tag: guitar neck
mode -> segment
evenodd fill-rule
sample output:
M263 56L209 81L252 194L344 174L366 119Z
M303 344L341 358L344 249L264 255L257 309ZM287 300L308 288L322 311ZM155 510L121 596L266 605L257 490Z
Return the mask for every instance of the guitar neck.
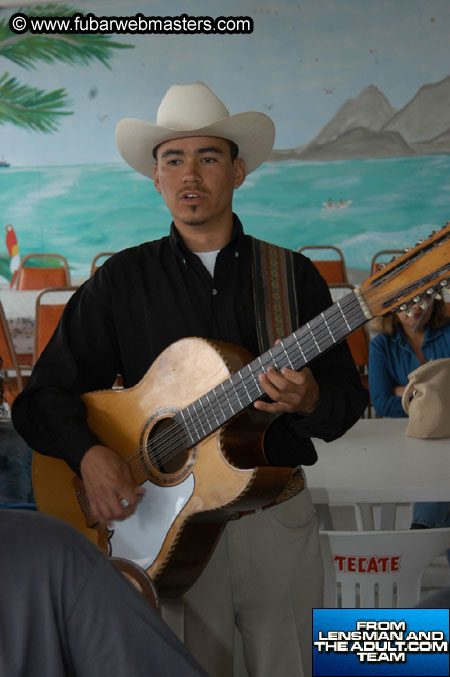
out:
M287 367L296 371L310 363L317 357L334 346L369 319L364 311L357 292L352 291L315 318L294 332L201 397L176 414L175 419L185 430L189 446L196 444L265 394L259 383L258 376L272 365L278 370Z

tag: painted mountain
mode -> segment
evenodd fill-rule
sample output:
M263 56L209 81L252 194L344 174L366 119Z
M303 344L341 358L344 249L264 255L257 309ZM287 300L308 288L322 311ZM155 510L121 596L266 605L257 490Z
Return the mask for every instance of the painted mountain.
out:
M270 160L298 159L308 161L327 161L366 158L397 157L430 154L450 154L450 76L439 82L422 86L411 100L400 111L393 108L382 92L375 85L370 85L361 92L357 98L347 100L328 123L309 144L292 149L273 150Z

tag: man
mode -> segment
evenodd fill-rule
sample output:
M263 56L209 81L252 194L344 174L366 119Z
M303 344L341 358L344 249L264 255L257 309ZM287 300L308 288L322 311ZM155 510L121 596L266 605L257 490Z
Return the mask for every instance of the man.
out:
M80 393L110 387L119 372L126 388L139 382L158 355L178 338L200 336L244 346L254 354L259 354L255 301L262 292L252 273L252 240L244 234L239 220L232 212L232 194L271 151L274 138L273 122L260 112L230 116L222 102L202 83L171 86L161 103L155 124L133 119L120 121L115 136L121 155L134 168L152 179L173 217L170 236L127 250L111 258L71 299L59 327L35 368L30 384L14 405L14 424L33 447L46 454L64 458L74 470L80 470L93 513L101 523L128 518L137 508L142 492L119 456L101 443L88 428ZM211 676L232 674L235 623L242 634L245 661L249 675L295 677L311 674L311 608L322 603L322 573L316 521L308 493L299 474L293 497L270 508L229 522L204 572L185 597L184 642ZM359 418L368 400L346 346L340 345L300 372L285 368L278 372L272 367L258 377L267 397L254 403L255 408L274 415L264 437L264 451L272 465L293 467L316 462L311 435L330 440L344 433ZM331 304L327 286L308 259L294 255L295 295L299 308L292 322L299 327Z

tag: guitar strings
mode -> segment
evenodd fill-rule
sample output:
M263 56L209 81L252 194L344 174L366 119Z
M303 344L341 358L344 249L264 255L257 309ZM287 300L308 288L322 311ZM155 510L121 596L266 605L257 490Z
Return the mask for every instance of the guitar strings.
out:
M233 412L232 405L238 401L240 405L244 396L248 399L248 404L262 394L263 392L257 381L255 382L255 372L251 369L249 373L252 377L252 382L249 384L240 382L236 385L232 384L236 396L231 393L221 393L214 399L218 400L220 410L230 408ZM152 439L147 447L148 452L150 446L158 447L157 451L153 454L152 458L159 462L164 461L170 458L174 449L173 442L177 445L179 451L179 442L184 438L184 431L178 427L175 430L164 434L164 440L158 439L158 436ZM193 413L188 412L189 419L184 422L189 436L193 439L192 430L198 435L198 428L192 416L195 416L200 419L201 414L205 415L205 409L209 408L218 423L217 427L221 426L213 405L210 400L206 406L200 401L203 411L199 414L195 407ZM298 353L297 336L296 340L289 343L286 340L268 351L272 358L281 356L285 353L290 361L291 356ZM315 345L316 340L328 336L328 331L323 330L316 333L310 341L309 334L307 334L308 341L304 343L304 352L308 353ZM360 306L359 301L351 313L346 315L347 319L351 321L360 314ZM354 299L354 294L349 294L341 300L340 304L341 308L352 303ZM338 321L335 326L331 323L332 328L338 327L343 325L340 312L334 314ZM264 362L261 358L260 361L263 369L273 363L272 359ZM210 424L210 430L208 433L201 425L204 436L213 432L214 428ZM249 396L250 390L257 391ZM136 453L141 453L144 449L139 449ZM166 444L158 444L161 440ZM257 373L263 371L258 368ZM344 336L348 333L345 329ZM356 325L351 329L357 329ZM364 323L359 322L358 326ZM273 354L277 352L277 356ZM217 413L221 413L216 409Z
M250 368L244 383L232 384L234 392L221 392L214 398L218 401L221 412L217 408L214 412L214 406L210 401L206 404L200 402L203 411L199 413L197 409L193 406L193 412L187 412L189 417L184 423L189 435L193 439L192 430L198 435L198 423L194 421L193 416L199 418L201 414L205 415L205 410L209 409L218 422L219 414L229 407L233 412L233 406L237 402L241 403L244 398L248 399L248 404L264 393L255 378L255 372ZM299 352L297 335L294 340L285 340L271 349L268 360L258 359L263 369L272 364L273 358L282 357L285 353L289 359ZM165 434L165 446L159 444L158 435L149 444L160 448L153 456L156 460L168 460L172 451L172 443L181 441L180 434L183 435L183 430L177 429L171 434ZM307 339L304 344L304 352L308 354L312 349L314 353L313 358L317 355L316 341L325 338L329 338L330 334L328 330L324 329L318 332L311 337L308 330ZM330 328L334 329L343 325L340 311L335 309L334 315L338 321L334 326L332 317L328 324ZM351 313L346 315L347 319L351 320L361 315L360 302ZM340 301L341 308L355 300L352 293ZM211 425L208 433L202 426L203 437L215 430ZM248 375L252 376L252 381L248 383ZM347 329L340 338L348 334ZM262 369L258 368L256 374L260 373ZM136 453L140 453L143 449L139 449ZM359 320L358 325L364 323ZM221 426L219 421L217 427ZM356 324L353 329L357 328Z
M206 407L210 409L219 427L220 425L219 418L216 413L222 413L224 409L230 408L233 414L233 404L236 404L236 399L240 405L243 396L247 397L249 403L258 398L263 392L259 385L255 380L255 372L250 367L248 376L250 374L252 381L248 384L244 380L236 386L231 380L232 376L227 380L232 386L236 396L232 393L227 393L224 388L217 396L215 393L215 399L219 406L220 412L218 409L214 410L214 406L209 400L207 405L201 402L201 397L197 400L200 404L203 410L201 413L205 414ZM184 437L184 431L178 427L174 431L166 432L159 437L152 438L151 444L157 448L159 441L164 441L166 448L160 446L159 453L153 454L156 461L169 459L173 449L173 442L177 445ZM270 358L268 362L265 362L260 358L253 362L259 362L262 369L257 369L256 375L272 364L275 359L284 353L290 362L294 352L297 356L299 348L298 338L296 334L299 330L294 335L296 341L288 343L286 340L268 351ZM201 426L203 435L210 434L215 429L211 426L208 434L201 423L199 412L195 409L195 403L190 403L192 404L185 408L189 419L184 421L184 426L193 441L192 429L198 438L197 425L193 419L194 414ZM314 349L316 342L327 336L327 332L319 329L318 333L312 335L312 342L307 332L305 343L303 344L304 352L309 353L311 349ZM352 302L354 298L354 294L349 294L341 300L340 305L342 309L347 305ZM358 301L358 305L352 310L351 314L347 314L346 319L351 321L356 316L360 313L360 306ZM407 261L396 268L395 272L386 276L390 277L398 275L398 273L409 266L410 262ZM340 312L337 316L338 321L336 327L343 326ZM366 297L376 294L369 289L366 293ZM354 330L364 322L360 322L351 329ZM339 336L338 340L342 339L348 332L344 331L343 336ZM139 454L144 450L139 448L135 454ZM193 413L188 410L189 406L193 407ZM250 389L257 392L249 395ZM383 299L387 299L389 295L385 294ZM304 334L306 329L302 328ZM278 355L273 355L276 351ZM378 297L382 300L383 296ZM306 363L312 360L308 359ZM432 279L432 275L428 277ZM312 357L316 357L315 353Z
M298 330L251 363L259 362L263 369L257 368L256 374L251 366L243 381L233 386L235 394L222 391L216 396L221 412L216 409L218 414L235 405L238 400L240 404L244 396L251 402L263 394L262 388L256 379L258 375L280 357L286 355L289 362L295 361L294 355L299 356L298 335L302 329L306 334L303 352L307 355L315 346L315 341L320 341L326 337L330 337L330 331L316 332L313 337L309 330L305 327ZM177 423L168 430L158 434L124 460L129 466L131 471L146 468L147 459L143 458L143 451L147 452L151 463L164 464L180 451L180 444L186 441L185 428L189 435L194 440L193 430L198 437L198 428L193 418L193 414L199 419L199 412L194 408L194 412L189 415L183 426ZM331 329L342 325L342 315L336 304L327 309L330 316L328 324ZM354 294L350 293L339 302L342 309L354 302ZM87 499L84 488L77 494L81 505L84 501L87 508ZM349 322L361 309L358 302L358 307L346 316ZM217 421L218 417L214 412L214 405L210 400L208 404ZM256 391L250 400L248 393L252 391ZM337 318L334 327L333 314ZM212 426L208 434L214 432ZM318 353L315 348L314 356ZM244 383L249 381L251 376L251 383Z
M244 383L232 384L234 392L220 392L215 399L219 401L219 410L214 411L214 405L209 401L206 405L200 402L203 410L200 414L194 405L193 413L187 411L189 418L184 422L189 435L193 439L192 430L198 435L198 429L193 417L200 418L201 414L205 415L208 408L217 420L217 428L221 425L218 415L229 408L233 411L233 405L240 404L244 398L248 399L248 404L264 393L255 378L255 372L250 368ZM154 459L160 461L167 460L172 451L172 443L181 441L180 435L184 435L183 431L179 428L168 434L163 432L165 445L159 445L158 435L150 441L150 445L159 447L158 452L153 455ZM269 359L264 361L263 359L258 360L264 369L272 364L275 358L282 357L284 353L292 363L291 357L298 354L298 336L295 340L285 341L271 349L271 356L269 351ZM317 332L311 338L308 332L308 340L304 344L304 352L309 353L311 348L315 351L313 357L317 355L316 341L330 336L330 331ZM214 428L210 424L210 430L206 432L202 426L203 437L212 432ZM338 326L342 325L341 312L336 312L339 318ZM248 383L248 375L252 376L252 381ZM257 374L263 370L257 367ZM352 316L357 316L358 312L353 312ZM140 453L143 449L139 449L136 453ZM351 320L351 316L347 314L347 317ZM345 305L342 299L341 306ZM344 331L344 336L349 332ZM331 327L334 327L331 320ZM360 309L358 304L359 313Z
M183 451L187 450L185 430L193 441L199 436L198 427L193 418L195 414L202 428L202 434L199 439L203 439L220 426L219 417L224 414L224 410L229 409L233 412L233 404L239 403L242 407L242 398L247 398L249 404L265 393L257 380L257 376L279 358L285 357L290 364L297 362L299 351L306 355L305 365L318 355L317 344L324 339L332 337L332 344L336 343L350 333L345 329L341 336L334 337L333 330L345 328L345 320L350 323L361 316L361 306L353 291L323 312L328 315L326 324L322 321L317 332L313 324L321 319L321 315L310 322L310 329L304 325L250 364L260 363L260 367L256 371L248 364L249 370L241 382L235 384L231 381L232 375L222 385L222 391L214 396L219 408L214 411L214 405L209 399L207 404L200 402L204 416L208 407L217 421L217 426L206 432L201 424L199 411L195 409L195 401L186 407L188 417L181 425L178 421L167 430L154 436L146 445L133 452L125 461L132 470L145 469L148 461L162 465L182 450L180 448L181 443ZM377 295L370 289L364 292L365 298ZM224 384L231 384L234 392L226 392ZM350 329L353 331L364 323L364 319ZM396 270L396 274L410 264L405 264ZM144 451L148 453L148 459L144 459L142 455ZM343 323L343 311L350 308L350 312L345 313ZM189 406L193 407L193 413L187 411ZM390 294L385 294L383 299L388 300ZM301 338L306 339L301 346L299 342ZM383 295L378 295L379 300L382 301ZM313 351L314 353L309 359L308 354ZM78 495L85 494L84 488ZM401 295L402 288L396 292ZM80 505L84 500L81 495ZM251 392L256 390L256 394Z
M180 442L185 442L185 432L182 426L179 424L157 435L146 445L145 450L150 453L152 462L163 463L172 457L173 453L180 451ZM217 398L222 413L224 409L230 408L233 412L233 404L241 403L244 395L249 403L264 393L255 378L255 373L252 369L248 371L252 378L252 382L248 384L239 382L237 386L233 384L234 393L221 392ZM289 359L298 353L298 336L295 340L285 341L272 348L270 352L268 350L269 360L258 360L264 369L272 364L274 360L286 353ZM189 412L189 417L184 423L189 435L193 439L192 430L198 435L198 423L194 421L193 416L200 418L198 410L194 408L193 414ZM140 448L125 461L133 467L144 467L145 463L141 456L145 448ZM304 344L304 352L308 353L315 345L316 339L321 340L322 336L320 331L311 337L306 328L308 340ZM353 301L352 293L340 301L341 308ZM215 412L213 404L209 402L209 407L217 421L217 428L221 425ZM334 307L331 308L340 321L336 326L342 325L341 314ZM210 425L210 431L205 431L202 425L204 436L213 432L214 428ZM329 337L329 332L323 331L323 337ZM250 390L257 391L252 393L251 400L249 394ZM261 373L261 369L257 368L256 374ZM205 406L201 403L203 410L205 416ZM314 357L318 351L314 349ZM357 310L361 311L358 303ZM330 325L334 328L332 320Z

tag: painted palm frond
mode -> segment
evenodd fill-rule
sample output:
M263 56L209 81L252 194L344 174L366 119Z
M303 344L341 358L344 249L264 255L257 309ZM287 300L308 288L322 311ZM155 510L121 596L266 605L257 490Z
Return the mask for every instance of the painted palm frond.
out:
M6 254L0 254L0 276L9 281L12 279L12 274L10 268L10 259L8 255Z
M109 68L109 61L114 50L132 48L134 46L113 41L109 35L82 34L65 34L61 33L49 34L33 34L28 32L18 35L9 30L8 20L2 19L0 23L0 55L25 68L35 68L35 62L44 62L48 63L63 62L72 65L86 65L94 61L99 61ZM64 5L43 5L31 8L26 12L29 17L69 17L79 11Z
M55 131L58 127L59 116L72 114L72 111L61 110L71 103L67 98L67 93L63 88L49 92L25 85L20 84L15 77L10 77L7 72L0 77L0 124L10 123L28 130L47 132Z

